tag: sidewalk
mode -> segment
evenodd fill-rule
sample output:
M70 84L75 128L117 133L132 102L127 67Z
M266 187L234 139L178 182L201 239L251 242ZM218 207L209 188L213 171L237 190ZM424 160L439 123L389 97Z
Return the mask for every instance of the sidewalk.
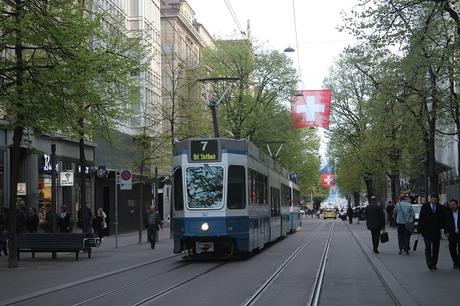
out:
M35 258L29 253L21 253L21 259L18 263L18 268L12 269L8 268L8 257L4 256L0 257L0 306L2 301L34 292L62 285L116 270L144 263L173 254L173 242L170 238L169 228L165 228L159 231L159 239L154 250L150 248L147 238L146 229L142 233L142 243L138 244L138 232L123 233L117 236L117 248L115 248L115 235L104 237L101 247L92 249L91 259L87 257L86 253L80 253L79 260L75 261L74 253L58 253L55 260L51 260L51 253L36 253Z

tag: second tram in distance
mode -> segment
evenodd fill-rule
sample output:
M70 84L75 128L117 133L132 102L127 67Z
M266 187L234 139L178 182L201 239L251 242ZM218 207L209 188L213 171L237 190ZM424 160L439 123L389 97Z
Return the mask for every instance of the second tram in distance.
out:
M246 139L240 140L222 138L190 139L175 143L173 162L173 209L174 253L186 252L190 256L204 255L229 256L247 253L263 248L266 244L284 236L289 232L295 231L300 224L300 195L297 185L288 179L288 172L274 160Z

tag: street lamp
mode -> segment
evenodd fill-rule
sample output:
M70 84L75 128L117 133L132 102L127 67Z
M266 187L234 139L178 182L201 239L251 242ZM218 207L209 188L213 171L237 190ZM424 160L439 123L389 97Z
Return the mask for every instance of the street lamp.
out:
M295 49L289 46L283 50L285 51L283 52L290 53L295 52Z

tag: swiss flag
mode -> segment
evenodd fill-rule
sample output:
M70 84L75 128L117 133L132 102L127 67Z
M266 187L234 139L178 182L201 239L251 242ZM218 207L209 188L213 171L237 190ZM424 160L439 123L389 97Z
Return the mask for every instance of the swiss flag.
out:
M321 179L323 187L331 187L335 185L335 175L333 174L326 173L321 175Z
M295 128L316 127L321 127L327 129L329 128L330 107L332 91L330 90L302 90L300 96L296 96L292 98L291 107L291 118L295 127Z

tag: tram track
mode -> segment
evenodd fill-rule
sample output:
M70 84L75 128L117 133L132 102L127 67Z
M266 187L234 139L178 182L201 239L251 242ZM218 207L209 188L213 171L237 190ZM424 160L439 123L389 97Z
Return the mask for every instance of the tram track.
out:
M319 302L325 271L330 247L330 244L332 240L332 236L334 231L334 222L329 231L328 239L327 240L321 257L320 264L317 271L312 289L308 300L307 305L312 306L318 306Z
M182 281L172 285L165 289L139 301L131 305L134 306L146 305L166 295L171 293L176 290L200 277L205 275L227 264L227 262L223 262L216 265L198 274L188 278Z
M311 233L295 251L280 265L278 267L267 279L246 301L241 304L241 306L251 306L256 304L258 299L260 298L265 291L269 288L288 265L290 263L297 257L304 248L310 244L313 238L325 225L323 224L320 229L315 231ZM333 223L331 227L333 229Z
M379 266L379 260L375 259L373 260L359 239L357 235L351 228L349 224L345 224L352 235L360 250L365 257L374 272L390 297L394 304L398 306L405 305L418 305L414 299L410 295L406 290L401 290L404 287L399 282L385 267L381 262ZM399 290L395 290L397 287Z
M174 258L181 256L181 254L175 254L166 256L156 259L144 262L134 265L89 277L77 280L72 282L68 282L57 286L42 290L33 292L22 296L17 297L2 301L0 301L0 304L5 306L8 305L12 305L21 303L35 299L41 297L79 286L92 282L111 277L124 273L148 266L156 263L165 261L169 259Z

